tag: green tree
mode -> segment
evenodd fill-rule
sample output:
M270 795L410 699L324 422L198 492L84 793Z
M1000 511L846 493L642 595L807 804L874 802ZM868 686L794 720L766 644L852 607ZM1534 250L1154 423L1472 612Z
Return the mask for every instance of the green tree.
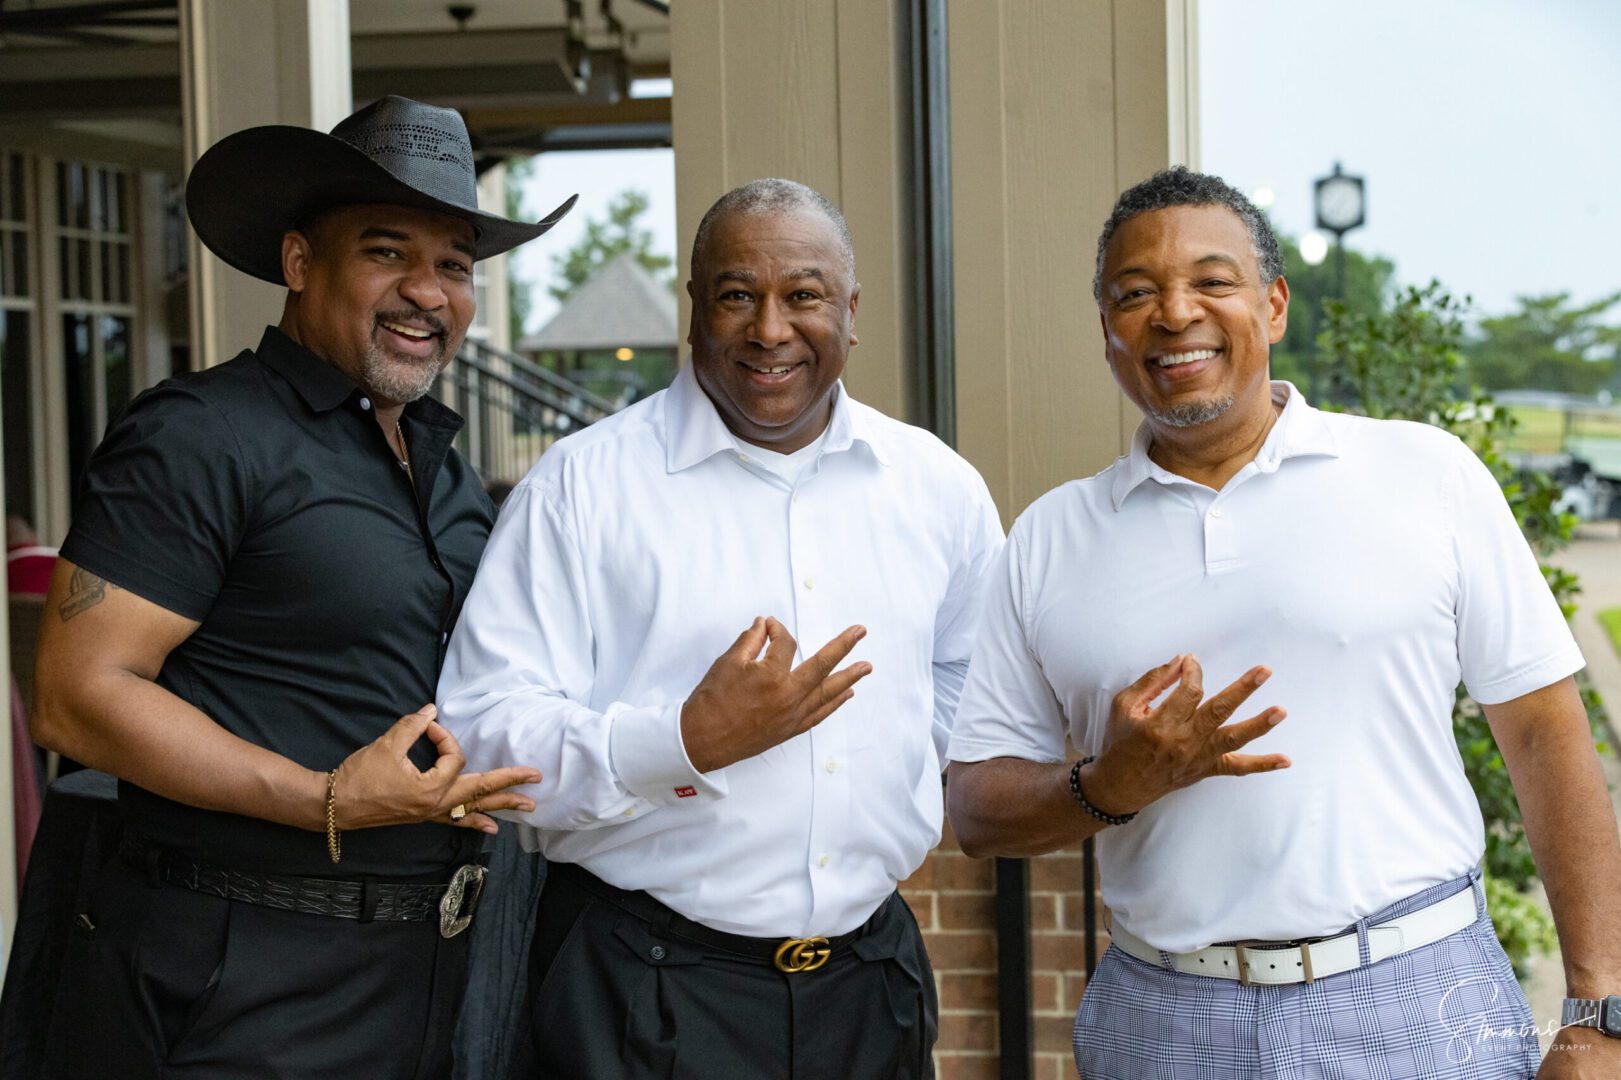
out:
M1575 516L1554 510L1560 487L1545 474L1518 472L1504 457L1501 447L1516 423L1510 412L1496 407L1489 393L1467 385L1464 355L1466 307L1434 282L1400 291L1387 310L1361 315L1332 300L1326 304L1321 354L1334 358L1336 383L1354 410L1370 416L1427 422L1458 435L1492 471L1541 565L1550 588L1567 616L1573 612L1580 587L1576 577L1545 562L1547 557L1570 542ZM1486 829L1487 892L1500 940L1518 972L1532 953L1548 950L1556 942L1550 917L1526 895L1537 876L1513 787L1482 710L1458 688L1453 716L1454 732L1467 777L1480 802ZM1589 687L1582 691L1596 742L1604 728L1602 701Z
M1479 338L1466 349L1472 374L1482 385L1494 389L1537 389L1588 395L1614 382L1621 357L1621 328L1604 322L1613 307L1621 303L1621 291L1584 305L1573 305L1568 292L1519 297L1517 312L1480 320Z
M553 257L553 264L558 283L549 286L549 293L559 301L565 300L606 263L620 254L630 252L643 267L656 277L663 277L673 264L671 257L652 252L653 235L651 231L639 225L638 220L649 206L648 196L639 190L627 190L616 195L610 203L605 219L588 218L582 238L567 251Z
M1272 348L1271 377L1287 380L1309 391L1315 362L1320 377L1330 367L1330 359L1317 351L1317 341L1325 325L1324 302L1339 298L1351 314L1372 315L1384 309L1395 268L1390 259L1349 249L1345 251L1345 297L1339 297L1333 254L1317 266L1308 265L1300 255L1298 243L1289 236L1278 237L1285 261L1285 275L1290 288L1289 324L1283 340ZM1326 378L1320 382L1319 395L1327 388Z

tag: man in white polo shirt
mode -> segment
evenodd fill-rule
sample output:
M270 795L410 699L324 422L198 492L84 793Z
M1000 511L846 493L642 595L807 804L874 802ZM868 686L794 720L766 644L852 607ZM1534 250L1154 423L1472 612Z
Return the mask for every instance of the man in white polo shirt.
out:
M935 993L919 930L896 889L938 840L942 823L941 763L975 630L981 582L1002 541L1000 521L979 474L935 438L854 401L841 386L859 295L850 236L838 209L810 188L784 180L758 180L723 195L698 226L691 259L692 357L670 388L552 447L507 500L455 633L440 686L441 716L474 762L521 745L549 778L530 813L516 815L522 840L550 861L531 954L528 1058L514 1076L598 1080L680 1077L917 1080L932 1076Z
M1449 719L1460 680L1484 707L1516 787L1564 946L1571 1021L1602 1013L1592 1026L1566 1029L1541 1076L1620 1076L1620 1014L1621 976L1621 844L1572 676L1583 660L1492 475L1459 440L1433 427L1317 412L1289 384L1268 381L1268 350L1285 332L1288 293L1276 242L1263 216L1220 179L1173 168L1124 193L1100 238L1097 289L1106 355L1120 387L1145 414L1129 454L1095 477L1065 485L1035 502L1015 524L987 591L986 614L950 746L948 807L956 835L970 854L1035 855L1096 834L1114 942L1088 987L1075 1027L1077 1064L1085 1078L1528 1077L1538 1070L1536 1029L1484 911L1477 867L1485 845L1480 811L1462 770ZM1264 682L1267 709L1243 705ZM1066 762L1066 735L1084 757Z

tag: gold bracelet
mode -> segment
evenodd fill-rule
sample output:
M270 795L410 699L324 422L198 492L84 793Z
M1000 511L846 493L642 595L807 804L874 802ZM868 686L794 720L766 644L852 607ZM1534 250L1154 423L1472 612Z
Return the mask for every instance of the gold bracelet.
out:
M328 852L332 863L337 864L341 859L341 835L336 826L335 801L335 781L338 769L334 768L326 775L326 831Z

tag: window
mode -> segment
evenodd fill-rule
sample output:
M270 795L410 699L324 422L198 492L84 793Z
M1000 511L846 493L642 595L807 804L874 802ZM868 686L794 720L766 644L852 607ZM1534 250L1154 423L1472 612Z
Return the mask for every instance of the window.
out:
M134 324L133 175L117 168L61 161L56 165L58 286L65 379L69 449L69 474L74 484L108 424L130 400L133 386L132 359Z
M37 524L32 463L32 354L36 315L30 275L32 253L30 249L28 168L22 153L0 150L0 397L3 427L5 471L5 510Z

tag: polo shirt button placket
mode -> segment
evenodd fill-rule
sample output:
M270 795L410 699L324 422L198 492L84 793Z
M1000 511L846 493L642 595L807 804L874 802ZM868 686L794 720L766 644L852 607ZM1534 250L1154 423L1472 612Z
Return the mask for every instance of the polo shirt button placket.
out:
M1228 519L1221 504L1211 505L1206 514L1204 524L1206 562L1206 570L1229 563L1237 558L1233 525Z

